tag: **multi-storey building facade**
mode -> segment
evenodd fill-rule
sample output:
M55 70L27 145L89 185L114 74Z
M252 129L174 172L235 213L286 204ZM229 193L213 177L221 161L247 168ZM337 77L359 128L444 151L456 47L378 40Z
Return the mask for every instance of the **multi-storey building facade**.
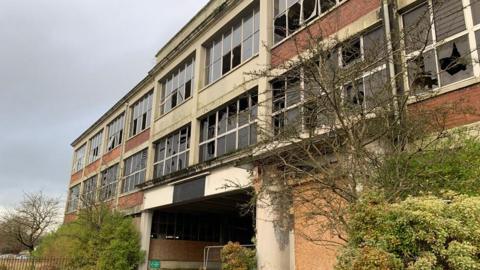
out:
M352 36L357 38L360 52L370 39L384 39L389 44L392 29L405 27L422 16L425 20L434 22L426 46L427 53L422 67L429 75L430 82L423 85L425 91L437 93L434 97L412 101L412 106L432 107L461 99L472 108L480 109L480 66L476 49L480 44L480 2L473 0L448 0L443 8L436 8L436 1L381 0L212 0L156 54L157 63L142 81L72 143L74 151L65 220L71 220L82 205L80 198L106 201L113 207L133 217L142 234L142 246L147 252L148 259L159 259L165 268L199 269L203 260L204 247L221 245L230 240L250 245L252 237L256 238L259 269L331 269L335 261L335 252L308 242L292 230L288 233L276 231L266 209L258 209L255 215L241 216L237 206L251 199L241 190L251 188L256 165L238 161L243 157L251 155L259 135L258 128L278 128L295 110L299 97L284 94L282 106L277 106L270 90L277 82L263 77L252 79L247 73L267 67L273 68L298 55L298 49L294 38L313 33L345 39ZM460 54L471 54L471 63L454 72L444 72L444 59L452 55L452 47ZM480 120L477 114L452 116L449 120L449 126L469 124ZM419 49L408 39L400 56L405 64ZM385 63L376 74L387 78L396 72L397 65ZM401 79L399 88L408 90L411 78ZM355 59L339 52L342 64ZM282 86L273 88L288 88L290 82L281 81Z

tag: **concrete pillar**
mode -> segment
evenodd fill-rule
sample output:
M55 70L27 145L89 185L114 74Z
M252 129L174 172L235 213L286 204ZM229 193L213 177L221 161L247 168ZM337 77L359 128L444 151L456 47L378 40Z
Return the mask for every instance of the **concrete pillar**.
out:
M294 268L293 239L293 235L291 232L282 230L276 228L273 222L275 220L276 216L271 207L271 206L265 204L266 198L263 198L257 202L256 217L256 235L257 261L259 270L293 270Z
M147 270L148 268L149 249L150 247L151 228L152 224L153 212L154 211L148 210L141 212L140 228L141 238L141 249L145 251L146 254L145 261L139 268L139 270Z

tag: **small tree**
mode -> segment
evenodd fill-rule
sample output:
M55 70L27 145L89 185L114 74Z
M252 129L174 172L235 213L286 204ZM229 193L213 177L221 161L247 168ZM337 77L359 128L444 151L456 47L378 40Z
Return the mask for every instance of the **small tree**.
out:
M111 269L126 270L135 269L144 259L144 252L141 251L140 240L140 235L134 226L131 219L118 212L114 212L104 205L100 204L101 205L91 206L80 211L77 220L62 226L55 232L45 238L40 246L36 255L41 256L46 256L65 257L70 259L70 265L76 269L90 270L88 269L103 270Z
M33 251L43 236L51 230L58 224L59 216L59 199L51 198L40 192L36 193L26 193L20 204L11 211L9 211L0 218L0 234L5 237L3 240L10 243L14 246L20 245L25 249Z
M380 196L366 196L366 197L352 209L348 245L342 252L336 270L356 270L379 269L399 270L406 269L451 269L455 270L480 269L480 197L456 196L447 196L438 197L432 196L409 198L402 202L393 204L388 203Z

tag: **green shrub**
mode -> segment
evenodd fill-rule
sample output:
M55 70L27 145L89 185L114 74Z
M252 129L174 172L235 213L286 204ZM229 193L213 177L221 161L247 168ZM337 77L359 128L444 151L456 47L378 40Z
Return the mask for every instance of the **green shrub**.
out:
M119 270L131 270L136 269L138 265L144 261L145 253L141 251L140 240L140 235L134 226L131 218L125 216L120 213L113 212L104 206L96 208L86 209L81 211L76 221L63 225L55 232L45 238L41 243L35 254L40 257L54 257L69 258L69 264L73 269L84 270L108 270L112 269Z
M480 269L480 197L456 196L452 195L440 197L429 196L414 198L409 198L402 202L393 204L388 203L380 196L369 195L353 208L350 224L348 245L342 252L338 259L337 270L365 270L369 269L402 270L435 270L439 269L466 270Z
M256 269L256 251L254 250L243 247L238 243L234 243L230 242L226 245L225 245L221 251L222 270L252 270Z

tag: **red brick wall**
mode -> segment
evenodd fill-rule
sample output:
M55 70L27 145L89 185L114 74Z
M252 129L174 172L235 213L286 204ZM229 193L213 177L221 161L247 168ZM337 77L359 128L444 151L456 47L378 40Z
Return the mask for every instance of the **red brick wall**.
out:
M327 37L331 35L365 15L379 7L381 1L377 0L349 0L320 19L305 29L301 31L272 50L272 66L277 66L297 55L300 52L308 48L308 43L312 41L312 37L317 38L322 36Z
M81 171L74 173L71 177L70 184L74 184L72 183L76 182L81 179L81 178L83 174L83 170L79 170Z
M195 262L199 262L203 261L203 251L205 246L219 245L219 243L211 242L190 241L176 240L167 240L151 239L150 244L149 259L157 259L165 261L174 261Z
M121 154L122 150L123 149L119 146L109 152L104 155L103 154L102 161L102 165L105 165L119 157Z
M143 202L143 192L137 192L124 196L120 197L118 201L118 205L117 205L119 209L126 209L134 207L142 204Z
M480 121L480 84L475 85L441 95L410 105L409 110L410 113L418 113L427 111L430 111L438 116L445 117L439 121L444 121L446 127L449 128L465 125Z
M147 129L142 132L129 139L126 143L125 148L125 152L129 151L140 145L145 142L148 141L150 134L150 129Z
M89 176L95 173L99 168L101 164L101 160L99 159L94 162L90 164L86 167L85 168L85 175L88 176Z

